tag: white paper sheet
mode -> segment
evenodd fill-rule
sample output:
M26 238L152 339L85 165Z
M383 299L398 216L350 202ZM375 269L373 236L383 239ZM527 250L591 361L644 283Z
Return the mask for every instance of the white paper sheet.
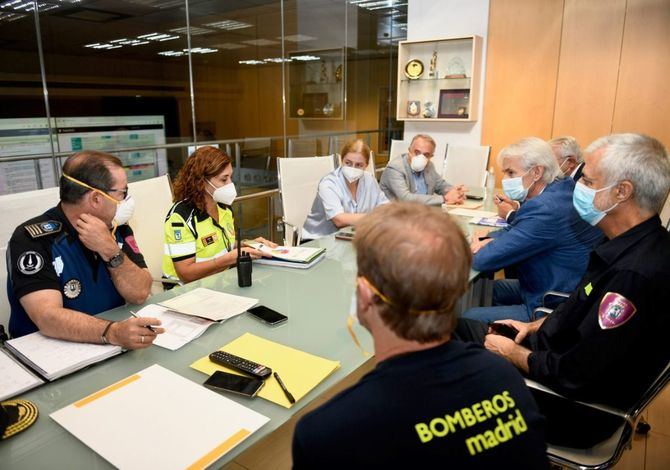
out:
M202 335L207 328L216 322L198 317L182 314L172 311L165 307L155 304L150 304L136 312L137 316L142 317L151 317L159 319L162 322L160 326L167 331L157 336L153 344L170 350L177 350L186 344Z
M160 305L176 311L183 314L196 316L217 321L229 319L244 312L258 303L258 299L249 298L225 293L204 288L197 288L193 290L166 301L161 302Z
M447 212L451 215L457 216L472 217L493 217L497 216L497 212L478 210L459 208L455 208L457 209L452 209Z
M32 374L7 353L0 351L0 401L2 401L22 393L45 382Z
M49 416L114 466L121 469L164 469L204 468L219 458L269 421L266 417L223 396L158 365L153 365L123 380L55 412Z

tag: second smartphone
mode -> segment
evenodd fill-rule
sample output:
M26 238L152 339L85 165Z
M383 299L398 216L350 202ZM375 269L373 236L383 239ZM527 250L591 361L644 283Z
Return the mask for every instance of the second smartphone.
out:
M288 317L280 313L265 306L257 306L252 308L248 309L248 311L251 315L265 323L272 326L278 325L286 322Z

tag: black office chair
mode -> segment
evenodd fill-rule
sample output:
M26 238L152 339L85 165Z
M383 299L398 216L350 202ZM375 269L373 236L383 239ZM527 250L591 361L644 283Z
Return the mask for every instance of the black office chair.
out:
M543 297L542 303L542 307L536 307L531 314L531 320L534 321L553 312L554 309L563 301L570 297L571 294L557 291L547 291ZM553 301L550 299L554 299Z
M641 419L641 414L670 381L670 363L668 363L663 371L646 391L637 403L627 410L619 410L606 405L577 401L580 404L622 418L622 424L611 437L588 449L581 449L549 445L547 452L550 462L565 468L585 470L597 470L610 468L616 464L625 450L632 448L632 439L635 432L646 434L651 428L648 423ZM527 386L545 393L549 393L565 400L569 399L534 381L526 379Z

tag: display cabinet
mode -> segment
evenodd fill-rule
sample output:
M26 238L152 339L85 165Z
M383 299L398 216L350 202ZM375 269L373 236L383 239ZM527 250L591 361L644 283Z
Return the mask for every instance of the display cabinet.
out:
M337 49L302 51L289 54L288 71L289 95L289 117L296 119L343 119L345 114L344 96L346 79L346 69L344 48Z

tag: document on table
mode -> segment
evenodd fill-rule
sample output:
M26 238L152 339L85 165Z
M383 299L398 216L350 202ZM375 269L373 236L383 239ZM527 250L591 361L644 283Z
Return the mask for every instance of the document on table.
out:
M13 397L44 383L44 381L30 372L21 364L8 353L0 349L0 376L3 380L0 380L0 402Z
M454 208L456 209L451 209L447 212L451 215L458 216L471 217L493 217L497 216L497 212L479 210L475 210L462 208Z
M73 342L47 337L39 332L35 332L27 335L6 341L5 346L9 350L24 363L32 368L49 381L56 379L95 363L121 353L121 346Z
M195 316L211 320L218 321L229 319L246 311L258 303L258 299L249 298L225 293L204 288L197 288L168 300L159 303L158 305L168 308L182 314Z
M135 313L139 317L151 317L159 319L161 323L160 327L164 328L165 332L157 336L152 344L174 351L202 335L207 328L216 322L214 321L190 315L185 315L156 304L151 304L144 307Z
M460 204L442 204L443 208L445 208L445 207L449 209L455 208L472 209L477 209L483 205L482 201L467 200Z
M51 418L114 466L123 469L203 469L210 465L269 421L267 417L156 364L50 414Z
M278 246L276 248L272 248L259 242L251 240L244 240L245 245L256 249L272 257L273 260L280 260L297 263L310 263L325 252L325 248L319 248L300 246L296 247Z
M285 385L297 401L301 399L340 366L339 361L333 361L259 337L249 333L245 334L219 349L269 367L280 376ZM275 378L271 377L266 380L258 395L263 398L288 408L292 407ZM192 363L191 367L209 376L218 370L240 374L210 361L208 355Z

